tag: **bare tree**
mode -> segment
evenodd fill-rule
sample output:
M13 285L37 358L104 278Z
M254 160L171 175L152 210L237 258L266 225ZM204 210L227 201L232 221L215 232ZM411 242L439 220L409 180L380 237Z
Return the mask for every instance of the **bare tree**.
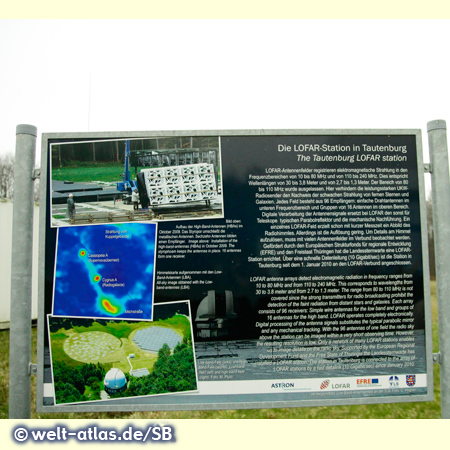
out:
M5 155L0 155L0 198L12 198L13 194L13 189L14 167L14 158L12 154Z

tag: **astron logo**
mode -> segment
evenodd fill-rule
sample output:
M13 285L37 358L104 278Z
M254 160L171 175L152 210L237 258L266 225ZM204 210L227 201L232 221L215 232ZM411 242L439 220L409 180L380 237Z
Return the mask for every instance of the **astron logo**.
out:
M283 382L279 383L272 383L271 388L274 389L288 389L296 387L294 383L288 383Z

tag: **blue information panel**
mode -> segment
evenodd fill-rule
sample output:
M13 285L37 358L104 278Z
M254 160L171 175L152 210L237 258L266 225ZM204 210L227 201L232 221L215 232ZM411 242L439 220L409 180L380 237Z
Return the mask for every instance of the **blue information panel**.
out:
M127 318L152 319L154 273L154 264L156 249L156 224L127 223L93 226L64 227L58 230L53 303L53 314L62 316Z
M415 401L432 400L429 279L420 130L347 130L337 131L210 132L133 133L123 136L74 134L44 136L45 162L48 168L42 194L48 202L41 229L47 242L41 272L40 345L42 366L38 410L45 411L224 409ZM70 388L61 384L63 377L72 379Z

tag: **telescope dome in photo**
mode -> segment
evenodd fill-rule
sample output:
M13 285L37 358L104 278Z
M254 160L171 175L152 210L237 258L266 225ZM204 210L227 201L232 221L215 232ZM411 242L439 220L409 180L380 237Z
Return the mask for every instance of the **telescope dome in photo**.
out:
M123 372L119 369L115 368L111 368L105 375L104 383L105 391L108 393L112 394L124 391L127 387L127 383L126 378Z

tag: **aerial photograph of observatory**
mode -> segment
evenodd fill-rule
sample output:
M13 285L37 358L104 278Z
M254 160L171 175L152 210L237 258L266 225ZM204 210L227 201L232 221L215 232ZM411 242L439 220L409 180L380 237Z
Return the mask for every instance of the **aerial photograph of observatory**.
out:
M50 356L54 395L54 404L60 404L106 400L126 397L145 396L193 391L197 390L197 376L191 330L191 321L187 315L176 312L173 316L155 321L109 320L48 316L48 324L50 343ZM180 302L182 311L185 302Z

